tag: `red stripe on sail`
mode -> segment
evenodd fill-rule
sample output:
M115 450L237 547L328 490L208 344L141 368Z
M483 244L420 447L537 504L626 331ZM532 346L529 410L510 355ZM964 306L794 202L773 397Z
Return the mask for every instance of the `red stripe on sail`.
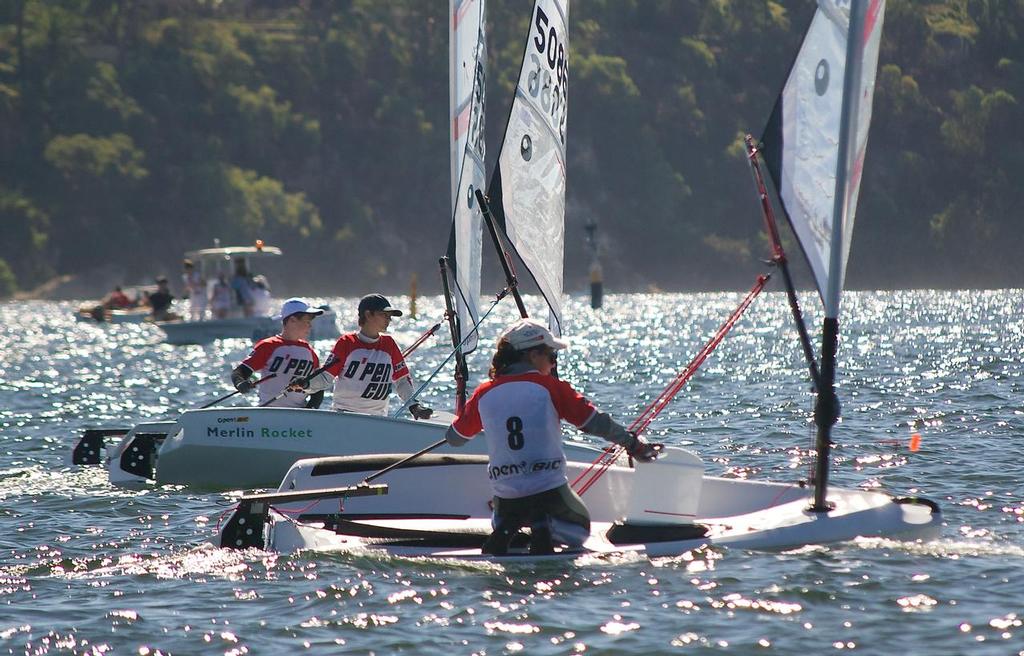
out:
M862 148L857 155L852 167L851 167L847 189L847 201L850 202L854 194L859 187L866 152L866 148Z
M457 141L468 127L472 102L468 102L462 112L453 118L452 123L452 130L453 138Z
M872 33L876 23L880 15L882 6L882 0L873 0L870 5L866 14L865 19L864 30L862 34L862 45L866 45Z
M456 30L459 24L469 9L470 6L474 4L475 0L468 0L462 4L452 16L452 29Z

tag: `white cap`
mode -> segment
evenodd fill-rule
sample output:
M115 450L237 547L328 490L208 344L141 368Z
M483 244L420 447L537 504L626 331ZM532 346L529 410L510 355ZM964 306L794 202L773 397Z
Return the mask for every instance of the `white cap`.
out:
M308 314L318 316L324 313L324 309L311 307L308 302L300 298L291 298L283 302L280 313L274 318L283 320L295 314Z
M546 345L554 349L563 349L568 347L568 342L554 337L547 327L536 321L529 319L521 319L507 328L499 338L506 339L515 350L524 350L542 345Z

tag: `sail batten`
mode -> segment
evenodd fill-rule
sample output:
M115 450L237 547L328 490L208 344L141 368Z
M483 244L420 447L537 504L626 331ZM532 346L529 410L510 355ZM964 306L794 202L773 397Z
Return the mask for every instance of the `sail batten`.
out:
M448 256L454 276L455 303L461 329L469 336L462 347L463 353L471 353L477 346L477 334L468 334L479 318L480 276L482 264L482 217L474 192L486 184L484 123L485 115L486 49L485 29L486 0L450 0L450 142L452 227L448 247Z
M568 0L535 0L520 73L501 148L488 188L491 207L498 225L537 285L548 306L550 327L558 335L562 329L562 307L566 163L565 146L568 93Z

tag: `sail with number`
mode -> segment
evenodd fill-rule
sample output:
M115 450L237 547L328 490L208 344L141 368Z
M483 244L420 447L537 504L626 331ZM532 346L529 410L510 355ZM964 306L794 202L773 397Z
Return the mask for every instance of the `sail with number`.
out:
M460 325L466 333L462 353L470 353L477 347L477 334L469 332L479 319L482 224L482 216L474 192L483 188L486 182L484 133L486 62L485 18L486 0L450 0L450 91L451 197L453 221L448 249L448 258L454 274L455 302Z
M490 206L498 224L535 281L549 308L549 324L555 335L562 332L562 313L565 189L566 175L566 128L568 93L568 0L537 0L534 5L523 61L500 153L488 187Z
M819 0L813 19L762 138L766 163L776 185L782 204L812 270L828 317L837 318L852 234L869 127L885 4L884 0Z

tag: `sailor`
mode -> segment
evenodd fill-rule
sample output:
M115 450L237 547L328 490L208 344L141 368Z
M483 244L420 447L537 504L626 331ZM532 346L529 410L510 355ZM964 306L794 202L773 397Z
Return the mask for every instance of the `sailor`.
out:
M133 304L129 297L125 294L120 286L116 286L112 292L106 297L102 304L104 308L115 309L124 309L131 308Z
M259 372L263 378L274 375L273 379L259 385L259 401L261 405L270 402L270 406L318 408L323 398L323 390L312 394L307 403L305 391L292 391L289 387L293 380L307 378L319 365L319 360L307 340L310 333L312 321L323 313L323 309L311 307L304 299L290 298L283 303L279 316L282 323L281 333L258 342L246 358L231 373L232 383L239 392L246 393L255 387L252 377L255 372Z
M482 552L495 555L504 555L513 536L525 525L531 528L530 554L551 554L556 543L577 550L590 534L589 513L579 496L569 487L559 419L564 419L584 431L625 447L633 458L643 461L655 460L661 447L647 443L602 412L567 383L551 375L557 361L557 351L569 345L556 337L543 325L530 319L523 319L509 326L499 338L488 380L474 391L462 412L448 429L445 439L453 446L461 446L482 431L487 439L489 458L488 472L493 492L492 533L484 543Z
M230 286L225 273L221 272L213 287L210 297L211 314L214 319L223 319L228 317L232 304L232 300L234 292Z
M267 279L264 275L255 275L252 280L251 293L253 301L253 312L254 316L269 316L271 312L271 293L269 283Z
M197 270L191 260L185 259L183 263L182 279L186 295L189 299L190 305L190 320L195 321L202 321L205 317L207 302L207 295L206 282L201 273Z
M390 393L394 391L407 403L414 391L410 374L401 351L393 338L385 333L393 317L402 316L402 312L392 307L382 294L369 294L361 299L358 305L358 317L359 331L343 335L337 340L323 372L309 381L303 381L307 391L324 390L333 383L333 410L381 415L387 414ZM433 413L432 409L414 402L408 409L415 419L428 419Z

